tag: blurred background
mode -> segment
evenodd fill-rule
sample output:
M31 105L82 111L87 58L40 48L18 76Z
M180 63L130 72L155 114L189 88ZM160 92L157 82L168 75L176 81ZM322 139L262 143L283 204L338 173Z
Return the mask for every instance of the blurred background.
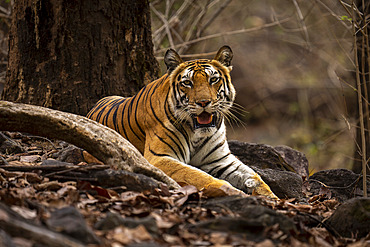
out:
M273 145L286 145L305 153L310 163L310 172L333 168L351 168L356 147L355 141L356 127L356 92L354 88L353 39L350 19L340 0L180 0L151 0L150 4L152 13L152 32L156 58L165 74L163 55L168 48L174 48L186 60L198 58L213 58L220 47L226 44L230 46L234 53L232 79L237 91L236 103L245 110L236 109L234 113L239 120L230 120L228 131L228 139ZM0 95L5 78L7 62L8 42L7 34L10 26L12 1L7 0L0 3Z
M355 82L353 71L353 39L349 18L341 2L336 0L258 0L170 1L151 1L153 42L155 46L155 53L164 74L163 54L168 47L176 49L185 59L206 58L213 58L217 50L224 44L230 45L234 53L232 79L237 91L236 103L244 108L245 112L241 111L235 114L241 121L231 121L232 126L228 128L228 138L249 142L277 145L286 145L305 153L310 163L310 172L333 168L351 168L355 149L355 129L356 95L353 86Z

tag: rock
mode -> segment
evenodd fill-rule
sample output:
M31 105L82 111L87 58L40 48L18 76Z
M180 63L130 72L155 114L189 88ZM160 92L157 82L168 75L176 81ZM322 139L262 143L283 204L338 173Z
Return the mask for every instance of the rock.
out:
M289 218L288 217L269 208L259 205L250 205L243 207L243 210L238 212L240 213L239 214L247 219L253 220L259 222L260 222L265 226L272 226L278 223L280 231L281 230L287 234L292 231L296 231L296 228L293 221Z
M293 221L286 216L266 207L259 205L247 205L249 206L243 207L243 211L240 211L239 213L241 217L221 217L198 223L189 226L189 230L194 232L203 231L208 234L210 232L230 232L235 233L246 234L246 238L255 242L259 242L265 239L266 227L270 227L277 225L282 232L286 234L296 231L296 229Z
M248 143L236 141L229 141L229 145L231 152L235 155L244 163L248 165L257 172L279 198L300 198L303 196L302 187L303 182L302 177L308 177L308 162L304 154L285 146L279 146L275 148L269 145Z
M232 140L228 142L229 144L230 151L240 159L244 163L250 166L256 167L262 169L270 168L273 169L285 170L294 171L293 167L292 167L287 163L285 161L275 149L271 146L263 144L248 143Z
M260 205L260 200L258 197L252 196L247 197L231 196L228 196L224 197L219 197L207 199L202 206L209 209L219 212L223 209L227 209L234 212L242 212L244 208L250 205Z
M370 198L354 198L345 202L337 208L333 214L329 218L326 222L339 233L342 237L351 238L363 238L367 236L370 232Z
M113 229L122 224L123 218L121 215L114 213L108 212L105 218L104 218L97 222L94 226L95 229L105 231Z
M95 224L95 229L100 230L110 230L116 228L116 227L121 225L130 228L135 228L139 226L139 225L143 225L149 233L156 234L159 232L156 222L156 221L153 217L149 217L134 219L136 218L124 218L117 214L108 212L106 217Z
M10 138L5 135L1 132L0 133L0 153L7 154L11 154L22 153L26 151L17 143Z
M217 198L207 200L202 206L209 209L216 211L220 211L222 209L227 209L233 212L238 214L248 220L252 220L248 224L259 226L259 225L266 226L271 226L277 224L279 224L280 229L285 233L287 233L292 230L296 230L294 223L291 219L284 215L266 207L260 205L259 198L252 196L243 198L235 196L229 196L225 197Z
M270 187L273 192L281 199L288 198L301 198L303 195L302 189L303 181L301 176L293 172L276 170L270 169L263 169L254 168L255 170L261 177Z
M296 230L294 223L291 219L284 215L264 206L260 205L259 199L253 196L244 198L233 196L234 197L229 196L229 197L216 198L212 199L206 201L203 207L216 211L220 211L222 209L228 209L233 212L238 214L244 218L240 224L244 224L249 226L264 227L273 225L278 224L280 229L285 233ZM230 223L233 221L226 219L224 223ZM222 223L216 221L215 224ZM236 220L235 224L239 224ZM249 222L244 222L245 219ZM218 226L221 228L224 226Z
M81 162L84 162L83 151L82 149L77 147L73 145L71 145L58 152L58 160L69 163L72 163L76 165Z
M51 216L46 222L47 226L51 229L62 233L70 236L86 244L100 244L100 241L90 228L87 226L85 221L83 217L76 208L69 206L71 207L65 207L52 212Z
M308 166L309 165L308 161L306 157L303 153L293 149L287 146L280 145L280 146L273 147L289 165L293 167L296 173L303 177L307 178L309 177L309 173Z
M342 202L347 200L356 196L362 196L362 178L359 179L360 175L346 169L331 169L317 172L311 176L310 176L308 181L309 183L310 189L309 191L314 194L319 194L324 189L329 189L331 196L335 197ZM367 185L368 191L368 195L370 192L370 184L368 181Z
M212 232L223 232L245 234L247 239L255 242L259 242L265 239L264 235L264 231L265 227L262 222L241 217L226 217L225 216L193 224L188 226L189 231L199 234L199 232L209 234Z
M267 145L263 144L247 143L233 140L229 142L230 151L240 159L244 163L254 168L264 169L268 168L276 170L288 171L295 172L301 176L308 177L308 162L304 154L291 148L284 146L280 146L274 147Z

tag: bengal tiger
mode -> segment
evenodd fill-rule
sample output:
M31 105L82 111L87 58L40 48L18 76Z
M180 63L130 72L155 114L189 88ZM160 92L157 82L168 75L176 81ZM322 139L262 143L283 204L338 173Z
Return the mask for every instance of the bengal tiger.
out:
M266 183L249 167L237 159L230 151L226 137L225 118L228 114L235 98L235 90L232 84L230 74L233 55L230 46L223 46L218 50L217 54L213 60L201 59L184 62L174 49L167 50L164 59L168 72L143 88L135 96L126 98L118 96L110 96L99 100L87 115L88 118L92 119L117 131L137 148L151 164L159 168L181 185L187 184L196 186L200 190L204 189L215 196L226 194L236 194L244 192L251 192L273 198L277 198ZM224 193L215 193L220 190Z

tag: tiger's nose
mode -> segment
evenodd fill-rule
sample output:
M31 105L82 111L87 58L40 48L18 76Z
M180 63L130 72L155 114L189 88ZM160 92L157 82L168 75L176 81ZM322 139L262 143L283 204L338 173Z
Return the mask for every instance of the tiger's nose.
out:
M211 102L210 100L202 100L195 102L196 104L202 107L204 107L208 106Z

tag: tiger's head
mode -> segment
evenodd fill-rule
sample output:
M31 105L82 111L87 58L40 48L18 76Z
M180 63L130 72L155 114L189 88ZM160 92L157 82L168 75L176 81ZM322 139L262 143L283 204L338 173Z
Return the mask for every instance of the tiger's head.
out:
M179 55L174 50L170 49L166 52L164 59L172 88L172 102L170 104L178 123L187 122L195 132L210 133L210 134L220 127L223 121L224 117L229 115L229 111L235 98L235 90L231 82L230 74L231 68L231 62L233 55L231 48L228 46L222 46L219 50L213 60L206 59L202 59L183 62Z

